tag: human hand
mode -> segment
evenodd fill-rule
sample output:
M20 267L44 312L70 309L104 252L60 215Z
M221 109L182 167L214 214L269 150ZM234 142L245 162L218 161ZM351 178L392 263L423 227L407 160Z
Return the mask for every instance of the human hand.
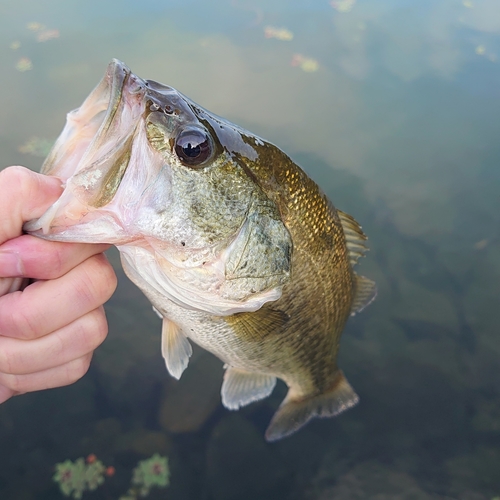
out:
M112 268L102 253L109 245L77 244L47 241L28 235L22 235L22 227L25 221L40 217L51 204L55 202L62 192L60 179L34 173L22 167L8 167L0 173L0 404L16 394L71 384L83 376L88 369L94 349L101 344L107 334L107 323L102 304L108 300L116 288L116 277ZM19 290L22 278L30 278L36 280L23 289Z

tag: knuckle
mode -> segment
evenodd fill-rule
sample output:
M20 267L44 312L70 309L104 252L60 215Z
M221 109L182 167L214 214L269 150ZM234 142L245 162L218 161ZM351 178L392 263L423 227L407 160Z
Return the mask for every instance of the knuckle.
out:
M103 254L99 254L89 258L86 262L86 278L85 282L86 292L101 304L108 300L111 296L116 288L117 284L117 279L113 269Z
M20 392L26 392L24 383L25 377L11 374L5 374L1 373L0 376L0 383L15 393Z
M40 329L41 321L33 311L35 309L22 307L21 303L16 307L12 307L7 313L7 320L11 327L12 332L14 332L18 338L25 339L31 339L40 336Z
M108 324L106 316L104 310L105 309L101 307L95 311L94 318L96 337L96 341L97 339L99 345L104 341L108 333Z
M84 356L67 364L66 367L66 379L65 381L67 385L71 384L82 378L87 372L90 366L90 363L92 358L92 354L88 354Z
M106 337L108 332L108 324L102 307L88 313L84 318L84 321L80 324L81 332L85 340L85 346L88 351L92 351L102 343Z
M13 355L10 349L6 346L2 345L2 347L0 350L0 373L11 374L16 363Z
M50 274L53 276L59 276L63 273L64 269L64 260L63 249L57 245L53 245L51 252L47 253L46 257L50 261L45 265L46 269L50 270Z

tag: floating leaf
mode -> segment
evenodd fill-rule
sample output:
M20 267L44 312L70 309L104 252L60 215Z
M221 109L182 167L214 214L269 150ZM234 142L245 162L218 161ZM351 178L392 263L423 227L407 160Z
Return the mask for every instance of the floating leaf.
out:
M291 31L285 28L278 28L271 26L266 26L264 29L264 33L266 38L274 38L283 41L291 41L294 35Z
M54 142L48 140L34 136L29 139L22 145L18 149L20 153L26 154L30 154L37 157L46 157L51 149Z
M44 42L53 39L59 38L60 34L59 30L55 29L51 29L49 30L45 30L38 33L37 37L37 41L40 42Z
M28 58L27 57L23 57L17 61L16 66L15 66L18 71L23 72L27 71L32 69L33 65L32 66L32 61Z
M316 72L319 68L319 63L316 59L306 57L300 54L294 54L290 65L298 67L306 72Z
M28 30L36 32L36 31L40 31L46 28L45 27L43 24L36 22L31 22L26 25Z
M353 7L356 2L356 0L333 0L329 3L333 8L339 12L344 13L351 11Z

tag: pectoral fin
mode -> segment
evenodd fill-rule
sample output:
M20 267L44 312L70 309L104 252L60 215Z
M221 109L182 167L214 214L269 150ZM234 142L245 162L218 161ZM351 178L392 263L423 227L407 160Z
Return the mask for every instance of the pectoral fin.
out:
M238 313L230 316L224 317L225 321L229 324L237 335L245 341L258 341L271 334L278 333L290 318L284 311L272 309L264 306L257 311L246 313Z
M192 353L192 347L188 340L182 333L177 325L173 322L166 318L163 318L162 333L162 354L165 360L166 365L169 372L174 378L179 379L189 362L189 359Z
M154 306L152 306L153 311L154 311L159 318L163 320L164 317L163 316L161 312Z
M225 372L221 393L223 406L231 410L236 410L252 402L257 401L266 397L273 391L276 383L276 377L263 374L250 372L238 369L232 367L228 367Z
M309 397L296 398L289 392L273 417L269 426L266 432L266 441L275 441L291 434L295 432L313 418L333 417L353 406L360 400L341 372L339 371L332 389L327 392Z

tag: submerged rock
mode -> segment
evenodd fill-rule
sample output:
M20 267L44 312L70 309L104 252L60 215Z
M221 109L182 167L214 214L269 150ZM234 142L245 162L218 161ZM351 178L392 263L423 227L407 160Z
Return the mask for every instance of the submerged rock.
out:
M275 447L265 442L260 431L248 421L238 414L229 414L213 429L207 448L206 463L208 486L212 500L273 500L277 498L286 498L285 492L289 482L284 464L278 455Z
M156 431L152 431L145 429L136 429L121 436L117 444L116 449L122 451L132 451L140 455L149 456L158 453L169 455L172 449L172 444L168 436L165 432Z
M207 352L200 352L199 356L194 355L190 362L189 369L185 371L179 381L171 378L165 383L160 407L159 420L161 427L169 431L178 433L185 432L194 432L199 430L220 404L220 394L223 372L222 363L216 358Z
M429 494L422 490L415 479L405 473L375 462L365 462L356 466L340 477L335 486L325 490L316 498L319 500L434 500L445 498Z
M469 490L481 492L482 494L489 493L492 497L500 491L500 450L494 446L480 446L472 453L452 458L446 462L446 467L450 476L451 484L451 493L457 494Z

